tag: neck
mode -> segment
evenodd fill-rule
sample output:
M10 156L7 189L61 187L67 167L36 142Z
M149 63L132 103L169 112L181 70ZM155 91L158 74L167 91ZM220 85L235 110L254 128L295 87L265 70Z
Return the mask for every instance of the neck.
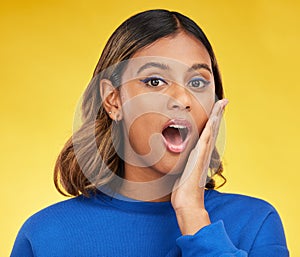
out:
M153 202L157 202L170 201L172 189L175 182L177 178L177 176L166 174L161 173L150 167L137 167L125 162L124 165L124 181L119 191L123 195L130 198L137 200Z

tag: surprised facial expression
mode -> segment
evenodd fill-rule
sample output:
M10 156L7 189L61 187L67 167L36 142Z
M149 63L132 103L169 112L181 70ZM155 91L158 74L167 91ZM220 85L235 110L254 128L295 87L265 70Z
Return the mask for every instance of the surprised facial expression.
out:
M125 71L122 76L122 84L120 88L120 100L122 104L122 120L124 137L124 161L135 167L150 169L161 175L169 173L180 173L183 169L189 154L195 145L207 121L215 100L215 87L209 54L201 42L191 35L180 31L176 36L163 38L140 50L127 62Z

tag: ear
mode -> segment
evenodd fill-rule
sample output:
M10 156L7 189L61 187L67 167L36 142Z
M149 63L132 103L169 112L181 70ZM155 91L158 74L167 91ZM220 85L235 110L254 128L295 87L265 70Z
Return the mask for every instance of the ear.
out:
M114 87L111 81L107 79L102 79L100 82L100 93L102 100L102 104L104 108L112 120L118 121L122 119L122 111L121 104L120 93L118 89Z

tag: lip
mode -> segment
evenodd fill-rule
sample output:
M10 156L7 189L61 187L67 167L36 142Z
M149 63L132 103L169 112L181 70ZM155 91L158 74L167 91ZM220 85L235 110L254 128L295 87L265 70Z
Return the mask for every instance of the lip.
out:
M188 121L184 119L171 119L165 124L161 132L163 139L164 143L169 151L175 153L179 153L183 152L186 148L188 142L190 138L192 127L191 123ZM188 130L187 136L186 137L183 142L179 145L174 145L167 141L162 132L163 132L163 130L172 125L178 125L186 127Z

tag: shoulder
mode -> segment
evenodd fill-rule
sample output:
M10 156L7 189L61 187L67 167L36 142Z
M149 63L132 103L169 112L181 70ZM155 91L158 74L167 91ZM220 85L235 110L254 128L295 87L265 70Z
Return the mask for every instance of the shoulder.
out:
M75 222L84 217L93 211L98 205L94 203L95 199L82 196L78 196L73 198L62 201L51 205L37 212L28 218L24 223L20 231L28 236L34 236L44 231L53 230L53 228L59 228L63 229Z
M222 193L211 189L206 195L206 207L212 222L216 222L222 219L227 232L234 244L250 251L250 248L255 244L260 245L258 244L269 240L272 244L285 245L285 238L282 223L279 215L275 208L271 204L264 200L257 198L240 194Z
M78 196L49 206L39 211L27 219L19 231L14 246L14 250L17 254L12 256L20 256L19 252L23 252L25 248L29 251L34 251L37 256L58 256L57 254L53 254L53 252L66 252L66 248L72 250L80 242L87 245L94 240L95 234L100 237L104 235L103 227L107 222L111 216L111 208L96 196L86 197L82 196ZM27 256L32 256L24 254Z
M269 212L276 211L274 207L268 202L262 199L250 196L240 194L226 193L221 192L214 190L209 190L207 193L207 202L213 205L219 205L220 207L220 203L223 206L228 205L232 207L235 206L235 208L240 209L247 208L249 211L249 209L254 210L258 210Z
M272 215L278 216L277 212L273 205L266 201L258 198L244 195L240 194L224 193L219 192L215 190L208 190L206 198L206 206L209 212L218 218L222 218L227 219L235 218L238 220L244 220L248 222L254 221L258 222L263 222L268 216Z

